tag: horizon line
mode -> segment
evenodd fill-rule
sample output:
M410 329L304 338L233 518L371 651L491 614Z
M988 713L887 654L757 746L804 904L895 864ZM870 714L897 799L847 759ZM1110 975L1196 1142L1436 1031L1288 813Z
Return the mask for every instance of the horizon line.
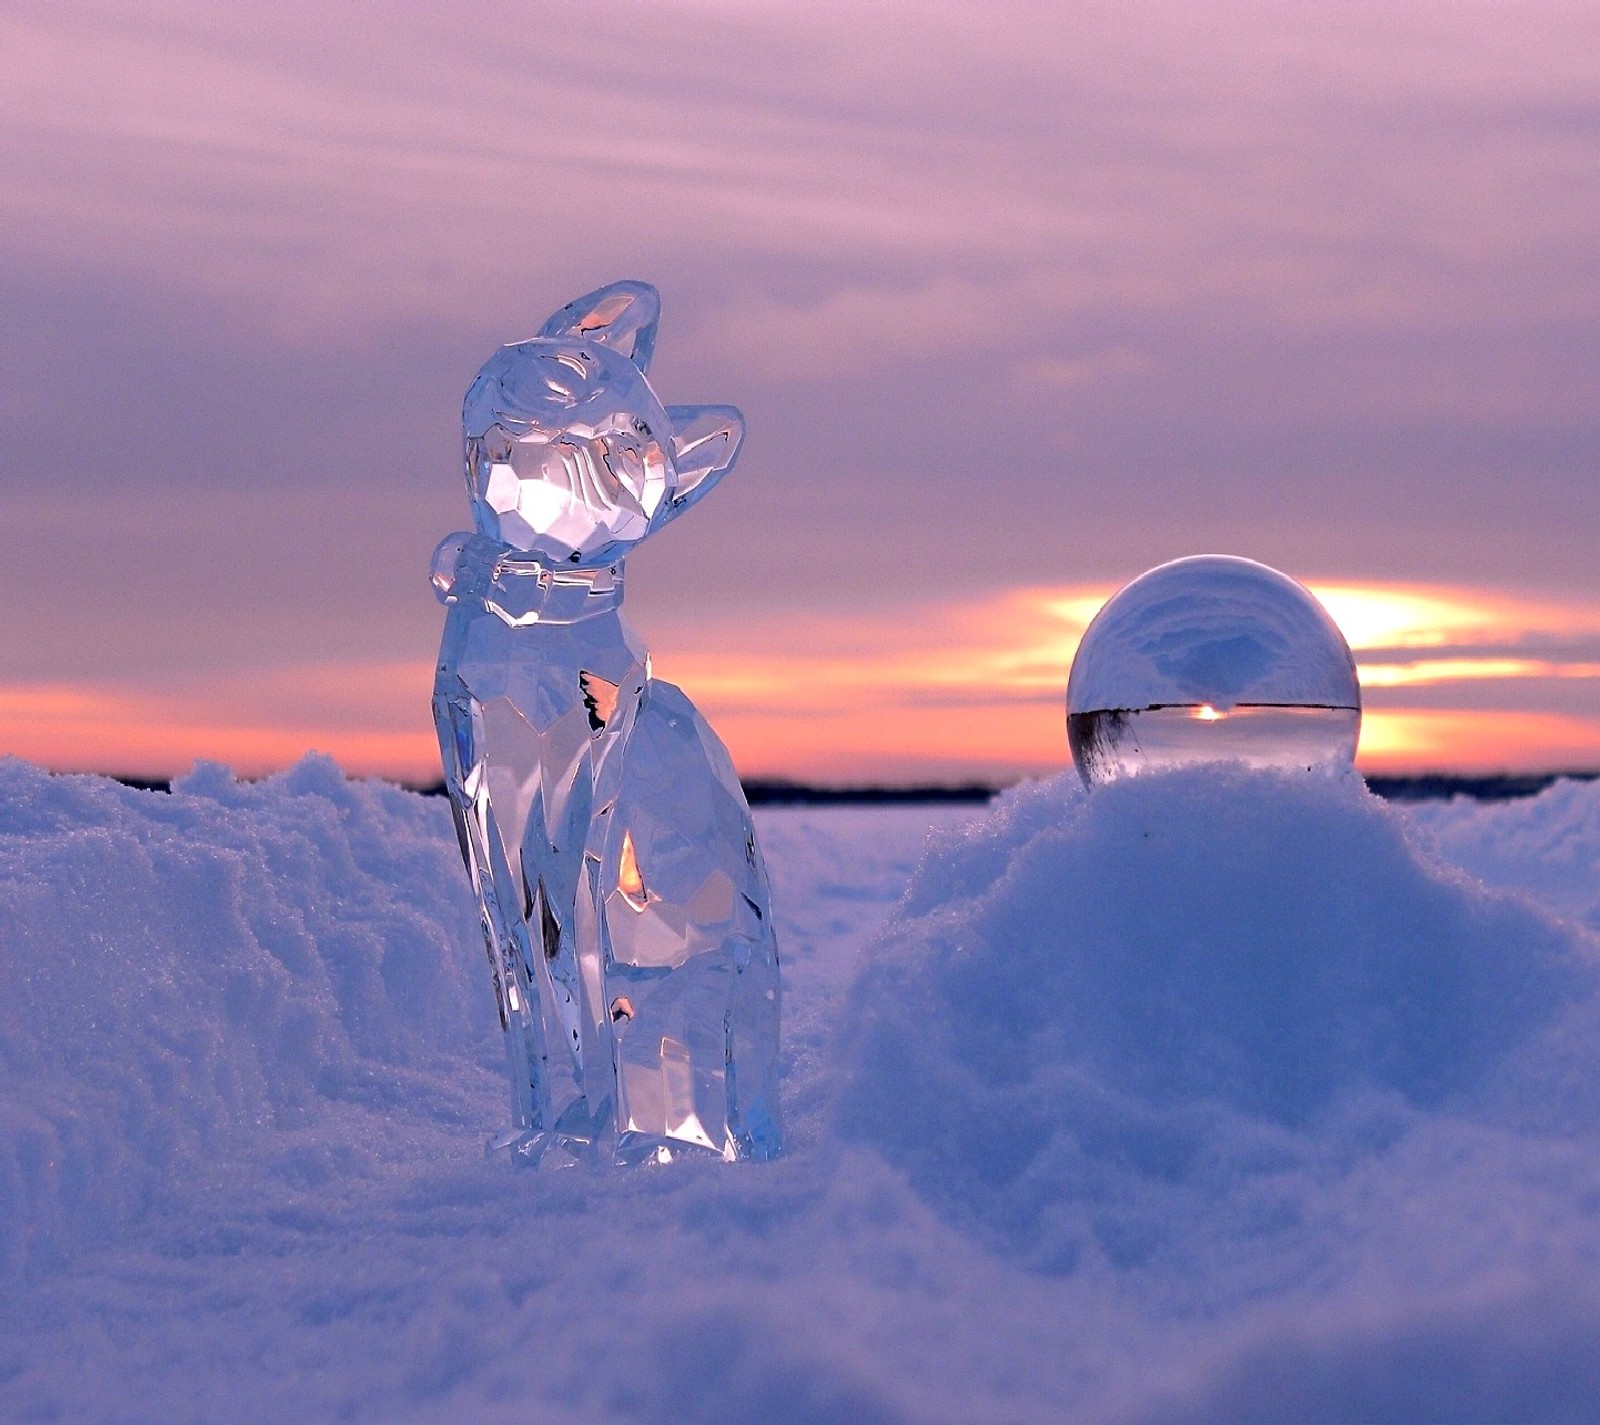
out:
M740 777L740 784L750 806L857 804L985 804L1014 787L1072 770L1068 765L1049 773L998 782L985 779L925 780L902 782L833 782L762 776ZM1600 781L1600 768L1561 768L1530 772L1472 772L1463 770L1367 773L1355 768L1371 792L1387 800L1435 800L1463 794L1478 800L1509 800L1535 795L1559 781ZM129 788L170 793L181 777L164 778L39 767L51 776L100 776ZM352 781L378 781L421 796L444 797L448 791L443 778L421 781L379 774L353 776L340 766L339 772ZM241 775L228 769L239 783L255 784L292 771L292 766L256 775Z

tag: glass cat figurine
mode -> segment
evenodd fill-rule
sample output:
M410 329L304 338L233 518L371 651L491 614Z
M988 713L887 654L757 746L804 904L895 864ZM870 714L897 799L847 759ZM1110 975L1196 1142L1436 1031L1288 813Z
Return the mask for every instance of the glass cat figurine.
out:
M685 1153L768 1160L780 1149L776 1089L781 989L768 883L746 801L725 747L679 688L651 677L647 651L621 613L625 553L698 501L734 466L744 421L732 406L662 406L645 378L657 331L659 299L652 286L625 280L563 307L534 338L501 347L483 367L464 398L465 470L476 532L449 535L435 553L432 584L448 609L432 701L450 803L481 917L504 1036L512 1104L512 1125L492 1143L520 1161L664 1162Z

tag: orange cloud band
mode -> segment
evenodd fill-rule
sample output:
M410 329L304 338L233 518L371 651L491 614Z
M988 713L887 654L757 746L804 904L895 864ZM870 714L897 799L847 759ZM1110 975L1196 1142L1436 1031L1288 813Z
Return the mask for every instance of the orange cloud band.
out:
M1059 768L1068 761L1061 701L1076 644L1110 588L1015 589L982 601L929 604L885 618L797 616L667 628L655 672L689 688L746 773L841 781L1007 778ZM1600 639L1600 605L1531 600L1484 590L1412 586L1313 584L1357 651L1383 649L1383 659L1360 665L1364 685L1401 697L1405 687L1461 684L1461 707L1370 707L1364 720L1360 763L1373 770L1542 770L1600 767L1600 663L1505 654L1520 643ZM160 690L83 684L0 684L0 746L32 760L63 769L171 776L199 757L224 761L248 775L283 767L314 747L354 772L432 781L437 775L436 748L428 720L431 661L246 670ZM1592 681L1597 693L1593 715L1540 706L1538 684L1552 679ZM1490 680L1503 689L1527 685L1526 708L1473 709L1470 685Z

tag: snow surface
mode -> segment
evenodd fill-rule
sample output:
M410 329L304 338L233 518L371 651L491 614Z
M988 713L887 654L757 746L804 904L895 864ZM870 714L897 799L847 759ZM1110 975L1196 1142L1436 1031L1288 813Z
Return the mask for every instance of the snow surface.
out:
M1011 792L994 807L760 811L784 953L786 1156L772 1165L687 1163L620 1174L516 1173L481 1150L504 1099L487 974L445 806L311 760L257 785L204 765L167 796L0 762L0 1420L99 1421L1104 1421L1129 1425L1320 1421L1590 1421L1600 1404L1600 785L1564 783L1525 803L1391 808L1347 781L1213 770L1131 779L1086 798L1071 775Z

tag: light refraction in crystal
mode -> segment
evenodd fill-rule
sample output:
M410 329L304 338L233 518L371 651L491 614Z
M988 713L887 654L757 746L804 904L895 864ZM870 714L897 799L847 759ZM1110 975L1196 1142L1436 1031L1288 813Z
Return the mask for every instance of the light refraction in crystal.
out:
M1104 605L1086 631L1071 668L1067 697L1068 731L1074 763L1089 786L1140 772L1214 761L1238 761L1251 766L1311 770L1349 767L1355 756L1362 713L1354 658L1340 630L1318 601L1296 581L1260 563L1230 556L1196 556L1161 565L1129 583Z
M697 501L733 467L744 427L731 406L661 406L646 378L660 307L653 287L622 281L581 298L553 316L536 338L502 347L484 366L465 397L466 474L476 531L448 536L436 550L432 583L448 611L432 701L449 795L481 918L505 1041L514 1121L499 1142L521 1161L664 1161L685 1152L765 1159L780 1149L776 1088L780 987L768 883L741 785L722 743L680 689L651 677L646 649L621 614L625 552Z

